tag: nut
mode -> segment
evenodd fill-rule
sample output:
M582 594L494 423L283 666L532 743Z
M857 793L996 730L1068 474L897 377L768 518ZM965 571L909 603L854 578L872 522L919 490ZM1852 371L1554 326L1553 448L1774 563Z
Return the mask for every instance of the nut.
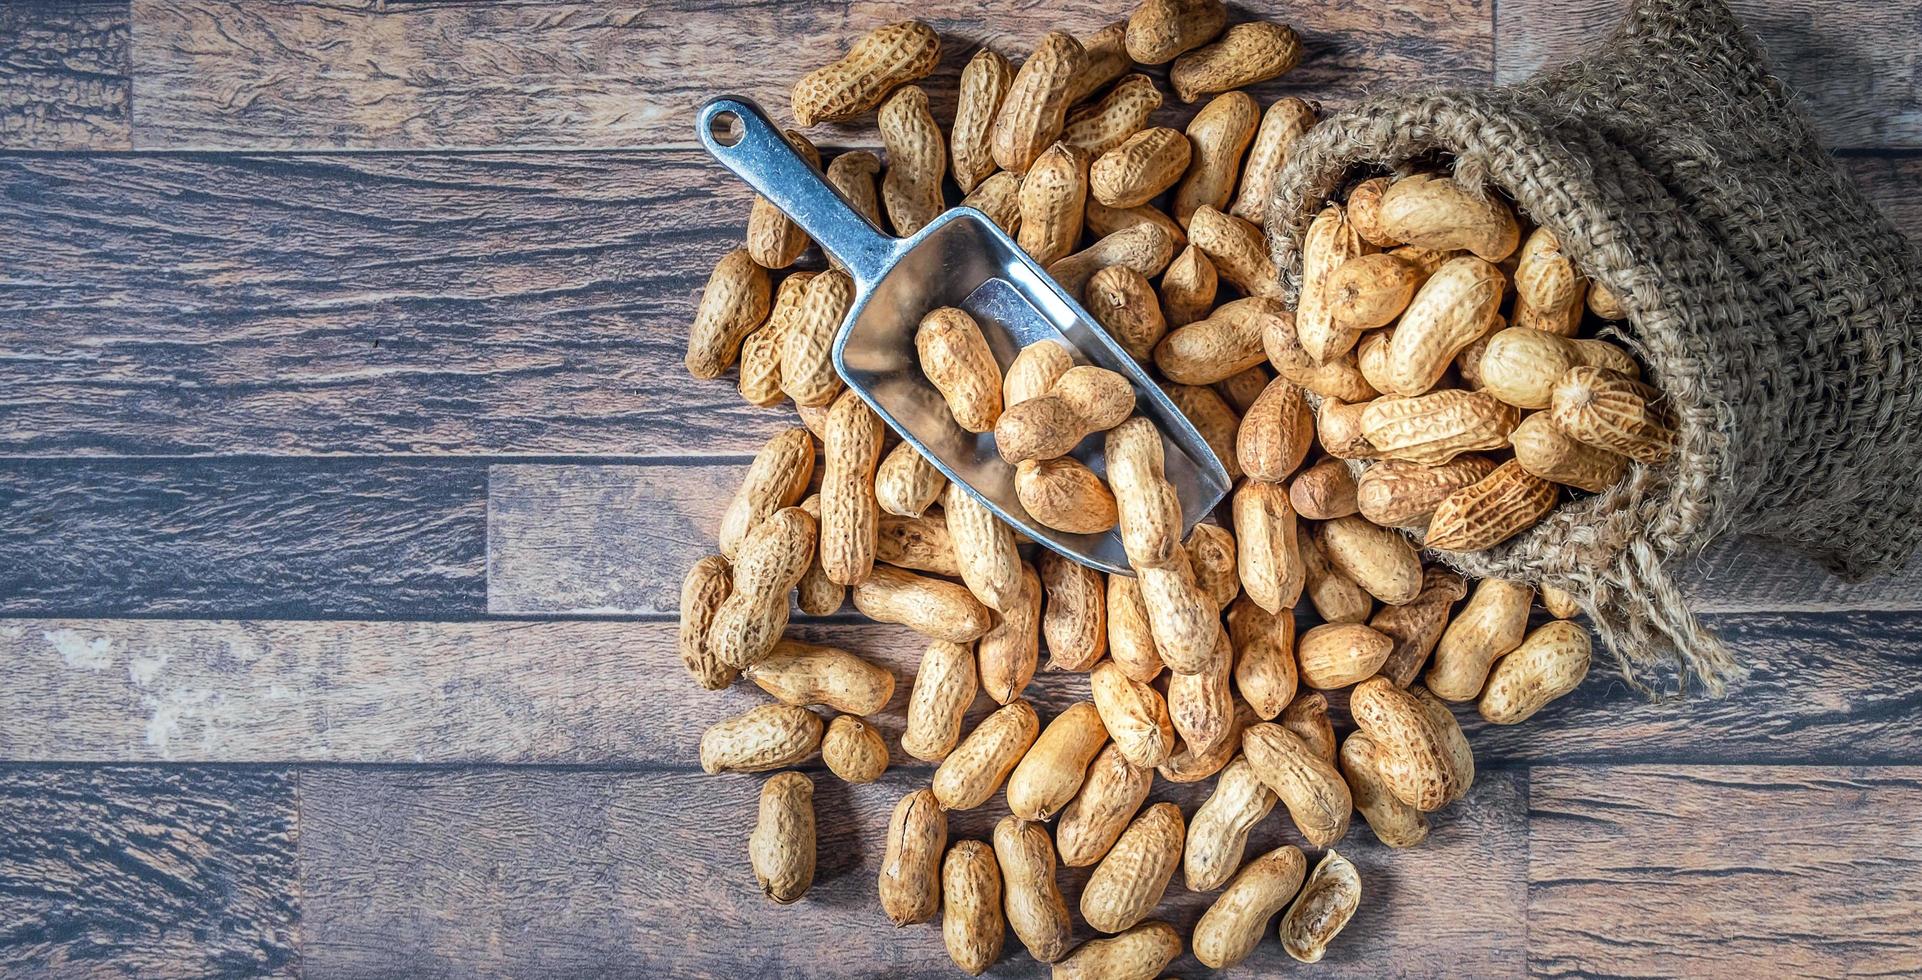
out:
M959 79L957 105L949 146L953 176L964 194L972 191L996 169L990 146L992 128L1014 76L1014 68L1006 58L983 46L968 62Z
M824 464L821 482L820 563L830 579L844 585L857 584L868 576L873 565L879 512L874 492L874 479L885 429L879 419L855 393L849 391L838 397L829 415L823 446Z
M1466 454L1445 463L1432 466L1400 460L1383 460L1370 466L1355 484L1356 503L1363 518L1384 527L1418 528L1426 525L1441 502L1456 491L1474 484L1495 470L1495 462L1483 456Z
M1379 393L1360 370L1355 355L1348 353L1324 362L1315 361L1301 344L1294 316L1284 314L1268 321L1263 338L1263 346L1270 363L1281 376L1325 398L1359 404L1374 399Z
M1305 583L1306 570L1297 545L1295 513L1279 485L1250 480L1235 491L1232 504L1236 534L1242 544L1237 553L1239 577L1250 599L1261 608L1275 614L1291 609L1299 599Z
M882 169L879 158L872 152L865 150L851 150L839 154L829 163L825 174L828 181L859 213L878 229L882 227L881 207L876 181Z
M706 642L707 650L722 663L738 669L747 667L768 654L788 624L788 592L796 586L813 559L817 526L814 519L797 506L776 511L749 534L734 565L730 593L715 611Z
M1400 800L1424 812L1436 810L1458 795L1443 733L1436 730L1419 700L1412 693L1396 688L1391 680L1378 676L1359 683L1350 694L1350 710L1356 723L1379 747L1378 766L1383 781Z
M1294 823L1312 847L1327 847L1345 836L1352 804L1348 789L1334 765L1292 732L1276 723L1262 722L1249 726L1242 736L1242 750L1257 775L1285 805Z
M1095 930L1111 934L1126 931L1141 922L1159 903L1181 858L1185 825L1179 806L1164 802L1147 807L1131 823L1093 871L1083 890L1079 905L1084 920Z
M1395 606L1413 600L1422 588L1422 567L1418 551L1405 536L1374 524L1364 518L1351 516L1325 522L1318 527L1317 542L1330 564L1382 602Z
M1546 227L1535 228L1524 242L1518 257L1514 278L1518 297L1532 307L1546 311L1564 311L1581 306L1586 292L1586 283L1562 248L1558 237Z
M1184 551L1161 567L1136 566L1135 570L1155 647L1162 661L1178 674L1199 674L1225 668L1218 642L1223 637L1219 621L1220 611L1212 596L1201 588L1194 573L1192 559Z
M996 445L1004 460L1013 465L1027 459L1053 459L1067 454L1089 435L1114 428L1128 418L1135 405L1135 392L1125 376L1091 365L1078 365L1063 373L1044 395L1013 404L1005 409L994 430Z
M1423 687L1414 686L1407 689L1420 705L1432 728L1436 732L1443 750L1443 759L1449 770L1452 789L1448 802L1453 802L1466 796L1475 779L1475 765L1471 748L1452 710L1442 701Z
M1089 669L1106 654L1108 645L1105 586L1101 573L1051 551L1045 551L1038 557L1039 575L1046 599L1041 627L1050 655L1049 667L1053 670L1080 671Z
M1515 461L1524 471L1541 479L1597 493L1603 492L1620 482L1627 472L1629 464L1627 457L1582 442L1561 431L1547 413L1535 413L1524 418L1508 439L1515 452Z
M1301 892L1283 916L1280 927L1283 948L1294 959L1307 963L1319 962L1325 954L1327 947L1348 923L1358 906L1361 896L1361 881L1353 864L1333 850L1329 850L1318 863Z
M875 477L875 493L877 504L885 514L908 518L919 518L940 498L947 485L947 480L936 467L911 444L903 442L889 452L880 464Z
M1154 349L1155 364L1169 380L1180 384L1199 385L1211 384L1258 365L1266 358L1262 340L1268 323L1282 313L1281 304L1265 298L1251 297L1224 304L1208 317L1170 331Z
M1150 920L1111 938L1092 940L1084 944L1055 966L1052 975L1055 980L1152 980L1181 953L1182 941L1175 927L1165 922Z
M1379 252L1358 255L1344 261L1335 271L1328 285L1330 310L1333 323L1341 329L1364 330L1385 326L1394 322L1408 309L1420 278L1416 269L1392 254Z
M1536 524L1552 510L1558 499L1558 491L1555 485L1527 471L1516 460L1508 460L1476 483L1451 494L1438 506L1428 528L1425 543L1431 549L1455 551L1475 551L1500 543Z
M1103 725L1115 745L1132 765L1149 770L1165 762L1172 753L1175 734L1164 696L1150 685L1130 679L1120 667L1109 660L1095 666L1090 678L1092 696Z
M929 75L939 62L940 38L933 29L917 21L904 21L877 28L861 38L842 59L809 73L795 84L792 94L792 111L797 124L803 127L851 119L877 106L893 88Z
M1055 879L1054 849L1045 826L1010 815L997 822L993 832L994 851L1004 878L1004 905L1008 924L1037 962L1053 963L1067 954L1072 938L1072 920Z
M1070 457L1047 460L1023 460L1017 467L1015 477L1016 495L1029 516L1045 526L1070 533L1087 534L1103 532L1113 527L1117 520L1116 504L1112 495L1096 474L1084 464Z
M938 511L916 518L904 518L884 514L879 520L876 541L876 560L901 568L927 572L952 578L960 577L960 567L944 515Z
M1227 8L1220 0L1142 0L1128 18L1125 39L1127 54L1135 62L1146 65L1158 65L1174 60L1178 55L1207 43L1222 31L1227 19Z
M816 863L816 832L812 780L799 772L781 772L769 777L763 784L760 796L757 824L749 839L750 861L764 894L778 904L790 904L800 898L812 884Z
M1213 308L1218 286L1218 276L1212 261L1197 247L1191 244L1181 250L1164 272L1160 288L1162 312L1168 326L1172 328L1183 326L1202 318Z
M1298 515L1311 520L1328 520L1357 513L1359 509L1358 485L1347 464L1338 459L1325 459L1298 474L1289 484L1288 499Z
M1412 397L1384 397L1368 404L1361 414L1361 434L1383 457L1431 465L1444 464L1462 453L1502 449L1519 421L1519 411L1484 392L1446 389Z
M1008 779L1006 793L1011 813L1025 820L1045 820L1052 817L1075 796L1089 763L1107 739L1098 711L1092 702L1083 701L1075 703L1058 715L1039 736Z
M1032 706L1026 701L1014 700L988 716L946 756L933 775L932 791L943 810L968 810L979 806L993 796L1034 741L1039 730L1039 721Z
M1560 430L1581 441L1651 465L1664 461L1672 452L1679 436L1655 404L1659 396L1654 390L1619 373L1605 369L1584 366L1571 369L1557 382L1552 396L1551 417Z
M977 655L981 688L999 703L1008 704L1021 694L1031 681L1039 660L1039 629L1041 593L1038 577L1031 566L1020 562L1018 569L1020 587L1017 596L993 628L978 640Z
M941 393L956 422L965 430L976 433L991 431L1002 410L1002 379L999 366L977 322L965 311L951 306L934 310L922 319L916 332L915 345L922 371Z
M1516 649L1505 656L1495 665L1478 704L1478 712L1488 723L1504 725L1517 724L1530 718L1549 703L1573 691L1585 677L1589 666L1591 651L1588 633L1579 625L1558 619L1534 631Z
M1466 584L1460 575L1441 567L1431 566L1424 571L1422 589L1415 599L1402 605L1384 607L1370 620L1369 626L1394 641L1394 649L1378 670L1399 686L1406 687L1413 682L1438 642L1447 624L1449 609L1466 594Z
M853 282L842 272L830 270L812 278L789 325L781 348L781 389L801 407L818 407L829 405L841 391L842 381L834 369L831 358L832 342L851 306L853 297Z
M1260 719L1271 720L1278 716L1294 697L1299 683L1294 648L1294 618L1292 608L1282 610L1279 614L1268 612L1245 596L1232 606L1228 614L1228 630L1235 653L1234 680L1236 689Z
M683 664L699 685L708 690L719 690L730 686L739 674L737 669L721 661L708 646L707 638L715 613L731 591L732 568L724 556L712 554L695 563L684 577L681 595L678 646Z
M812 558L796 587L796 604L805 613L816 616L825 616L838 611L846 600L846 588L830 579L821 565L817 535L817 545ZM811 494L799 504L803 510L816 519L818 525L820 510L819 494Z
M1003 170L1023 174L1061 133L1075 80L1085 67L1087 55L1078 41L1064 32L1047 33L1031 56L1022 63L1003 101L991 135L992 157Z
M1232 482L1242 475L1234 450L1235 439L1241 419L1217 391L1210 386L1164 383L1160 385L1175 405L1192 424L1227 471Z
M786 397L780 386L782 348L805 293L807 284L817 274L810 271L798 271L785 276L776 289L771 311L766 322L744 338L739 358L737 389L745 401L758 407L773 407Z
M1105 456L1110 484L1117 501L1121 537L1129 560L1138 568L1162 566L1172 562L1179 547L1182 516L1178 500L1164 473L1165 458L1161 438L1153 423L1143 418L1130 418L1111 428L1105 441Z
M1095 274L1108 267L1124 267L1147 277L1157 275L1166 267L1174 253L1174 239L1165 227L1151 222L1140 222L1108 233L1087 248L1054 262L1048 267L1050 275L1070 293L1082 293Z
M1229 762L1239 749L1241 736L1247 727L1257 721L1245 702L1235 705L1227 730L1212 746L1200 747L1183 743L1166 764L1157 768L1157 772L1169 782L1179 784L1191 783L1214 776Z
M820 705L853 715L869 715L880 711L892 697L895 677L887 668L867 661L843 649L784 639L777 642L768 654L745 669L744 674L756 685L782 703L801 706Z
M1134 66L1125 51L1125 21L1117 21L1106 26L1081 41L1085 57L1081 71L1076 74L1069 87L1066 103L1071 106L1080 103L1104 86L1120 77Z
M1571 619L1583 613L1580 604L1576 596L1569 592L1546 583L1542 583L1539 588L1540 596L1543 608L1551 615L1559 619Z
M1084 218L1085 227L1090 234L1098 238L1141 225L1150 224L1166 232L1174 250L1180 250L1188 245L1187 234L1183 227L1154 205L1143 205L1126 209L1109 208L1090 197Z
M943 580L925 577L893 566L877 564L870 575L853 588L852 598L857 609L868 618L881 622L901 624L931 637L958 643L971 642L989 631L994 621L993 613L961 585Z
M879 874L879 898L884 913L897 927L929 921L939 908L941 885L941 863L947 839L947 819L932 790L920 789L909 793L898 802L891 817Z
M1002 876L992 848L982 841L964 840L955 842L949 849L942 863L942 930L945 944L956 966L970 975L979 975L999 959L1005 942L1006 924L1002 909Z
M1375 674L1393 649L1392 639L1366 625L1351 623L1331 623L1314 627L1301 636L1297 651L1301 682L1312 688L1331 690L1347 687Z
M1154 111L1161 106L1163 98L1152 79L1144 74L1127 74L1097 103L1074 110L1068 115L1061 140L1085 150L1094 157L1098 157L1117 146L1142 129Z
M1268 204L1273 195L1274 183L1294 142L1317 122L1315 109L1302 99L1290 96L1278 99L1266 110L1244 166L1240 188L1229 213L1259 226L1264 224Z
M1107 854L1145 800L1153 781L1154 770L1134 767L1116 744L1110 743L1096 756L1077 795L1062 812L1055 834L1062 864L1069 867L1082 867L1094 864Z
M1198 960L1212 969L1225 969L1242 963L1258 945L1267 925L1297 891L1305 875L1306 862L1301 850L1291 845L1285 845L1257 858L1240 871L1197 922L1193 937L1193 953Z
M1083 303L1099 324L1133 357L1144 362L1152 357L1154 346L1167 333L1167 324L1154 288L1143 274L1127 266L1108 266L1091 276L1083 290Z
M1245 757L1237 757L1221 771L1213 792L1195 812L1187 833L1183 861L1185 885L1190 892L1213 891L1226 883L1240 865L1250 831L1272 811L1279 799L1261 780Z
M1308 405L1305 390L1287 379L1278 378L1268 384L1242 421L1237 437L1237 457L1242 470L1254 480L1272 483L1282 482L1301 465L1313 440L1316 420Z
M1193 751L1206 752L1230 734L1236 709L1234 694L1231 684L1233 652L1224 630L1217 626L1213 630L1216 638L1214 655L1202 670L1192 673L1172 673L1167 684L1167 697L1171 719L1184 744Z
M1533 590L1524 583L1490 578L1479 582L1468 602L1448 625L1435 651L1434 661L1424 678L1427 688L1440 698L1456 702L1475 699L1481 691L1492 662L1519 646L1525 636Z
M1003 171L996 171L985 179L960 202L960 206L979 210L1006 233L1013 235L1018 231L1021 220L1019 193L1023 180L1021 175Z
M1210 101L1192 120L1186 130L1187 142L1192 145L1193 163L1181 178L1172 203L1173 215L1177 221L1187 223L1198 206L1208 206L1224 212L1234 192L1241 158L1255 135L1260 120L1260 109L1252 97L1243 92L1235 91L1222 94Z
M1462 350L1488 333L1498 321L1506 280L1499 268L1474 256L1465 256L1447 261L1423 284L1399 320L1386 353L1387 392L1397 395L1418 395L1432 389Z
M1632 357L1620 348L1604 341L1572 339L1525 327L1512 327L1492 334L1478 364L1483 384L1491 394L1510 404L1526 409L1543 409L1551 406L1555 386L1566 372L1577 366L1606 368L1631 378L1638 376L1639 369Z
M1332 205L1317 214L1306 231L1301 248L1302 260L1301 290L1294 323L1295 333L1302 347L1314 362L1324 364L1350 351L1359 339L1359 330L1336 324L1333 314L1339 297L1336 291L1338 271L1349 261L1371 250L1350 225L1342 208Z
M1364 241L1379 248L1392 248L1403 244L1387 233L1381 223L1381 198L1393 181L1388 177L1376 177L1360 182L1349 192L1345 204L1351 224ZM1419 263L1411 263L1417 265L1419 279L1432 273L1432 268L1421 271Z
M1511 209L1491 195L1476 195L1452 179L1428 175L1414 175L1396 181L1383 193L1380 204L1382 232L1393 239L1435 250L1467 250L1489 262L1500 262L1514 253L1520 241L1519 226Z
M1074 365L1072 355L1061 343L1051 340L1041 340L1024 347L1010 366L1003 380L1003 397L1004 409L1044 394Z
M754 263L747 250L743 248L729 252L717 264L703 292L690 332L684 364L692 376L704 380L714 379L735 363L744 338L766 321L770 312L771 284L766 270Z
M1337 746L1327 697L1319 691L1308 690L1302 692L1286 707L1277 720L1279 724L1302 740L1316 755L1333 764L1337 757Z
M769 703L716 723L705 731L700 741L700 761L703 770L710 774L759 772L786 768L797 764L811 756L820 745L824 727L820 716L802 707Z
M1198 589L1213 601L1217 614L1225 610L1241 591L1238 570L1235 539L1232 533L1218 525L1205 523L1194 526L1184 546L1188 553Z
M1251 410L1261 394L1272 379L1264 367L1257 365L1215 383L1212 387L1236 414L1244 414Z
M923 654L906 710L906 725L901 740L902 747L909 755L924 761L937 762L946 758L958 741L964 716L978 690L976 661L972 648L958 643L935 639Z
M1294 69L1302 60L1302 44L1296 32L1287 26L1265 22L1249 22L1232 26L1214 43L1181 56L1170 70L1169 81L1182 101L1191 103L1203 95L1237 89L1277 77Z
M1081 235L1088 185L1089 157L1085 151L1064 143L1055 143L1034 159L1019 189L1020 224L1015 235L1019 246L1045 268L1072 253Z
M1179 131L1162 126L1137 132L1115 147L1107 150L1094 160L1089 173L1090 193L1103 204L1115 208L1128 208L1146 204L1181 180L1188 168L1191 154L1189 139Z
M1107 579L1106 596L1110 656L1132 678L1139 681L1153 680L1165 667L1154 644L1146 606L1135 578L1123 575L1110 575Z
M1230 216L1203 202L1188 218L1188 232L1191 243L1207 256L1220 276L1246 295L1279 301L1281 297L1278 272L1267 250L1261 230L1247 221Z
M889 761L888 747L880 731L861 719L850 715L839 715L829 724L820 749L824 763L837 777L851 784L873 783L886 769Z
M1357 809L1381 842L1391 848L1413 847L1426 839L1429 829L1425 814L1397 798L1382 779L1379 769L1380 749L1367 734L1358 731L1350 734L1341 744L1339 762Z
M777 432L759 451L722 517L718 533L719 545L722 554L732 559L737 557L749 533L771 514L796 504L806 492L815 465L815 445L812 437L804 428L790 427Z

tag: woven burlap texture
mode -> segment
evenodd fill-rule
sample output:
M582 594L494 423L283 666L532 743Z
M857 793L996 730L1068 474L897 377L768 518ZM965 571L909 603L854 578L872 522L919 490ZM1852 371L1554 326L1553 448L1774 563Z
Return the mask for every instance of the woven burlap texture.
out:
M1916 250L1863 196L1821 145L1784 86L1769 74L1759 47L1721 0L1637 0L1613 37L1581 60L1510 87L1381 96L1323 121L1294 145L1269 212L1269 238L1289 296L1299 293L1299 243L1312 216L1359 177L1452 161L1454 176L1471 187L1500 189L1535 222L1554 231L1578 266L1620 296L1630 316L1616 338L1636 351L1681 421L1679 452L1660 467L1637 467L1611 492L1566 504L1533 530L1486 552L1439 556L1466 573L1552 584L1574 592L1632 685L1694 681L1718 695L1741 664L1694 616L1674 580L1677 569L1725 533L1748 534L1805 552L1836 574L1854 580L1894 570L1922 543L1922 311Z

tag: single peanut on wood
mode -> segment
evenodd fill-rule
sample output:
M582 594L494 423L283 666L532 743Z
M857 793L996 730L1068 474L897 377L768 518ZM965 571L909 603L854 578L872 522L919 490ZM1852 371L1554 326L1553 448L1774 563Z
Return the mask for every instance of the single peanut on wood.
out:
M750 860L765 896L784 906L798 900L812 884L816 863L816 832L812 782L806 775L796 772L781 772L765 781L761 790L757 824L749 840Z
M931 789L920 789L909 793L897 803L889 824L879 874L879 898L884 913L897 927L929 921L938 910L941 887L941 863L947 840L947 822L945 813Z
M991 847L982 841L962 840L950 847L942 865L942 928L945 945L957 967L970 975L979 975L999 960L1005 941L1006 923L1002 908L1003 888L1001 872Z
M785 629L789 618L788 594L804 575L813 558L818 527L815 520L799 507L789 507L773 513L749 534L734 565L731 592L715 611L707 639L707 649L721 662L737 669L748 667L770 653Z
M719 690L730 686L739 675L738 669L720 660L708 645L707 636L716 612L731 591L732 568L723 555L710 555L695 563L686 574L681 591L678 648L684 665L700 686L708 690Z
M1056 964L1052 974L1053 980L1154 980L1171 961L1180 955L1182 948L1180 934L1172 924L1149 920L1110 938L1092 940L1075 949L1067 958Z
M1082 892L1080 907L1083 919L1095 930L1110 934L1125 931L1140 923L1159 903L1181 858L1186 823L1179 808L1170 802L1152 804L1134 819L1094 870Z
M1008 924L1037 962L1055 963L1067 954L1072 940L1072 920L1055 878L1055 850L1045 825L1009 815L997 823L993 832L994 850L1003 874L1004 904Z
M1126 50L1131 60L1144 65L1157 65L1171 61L1181 54L1207 43L1222 31L1227 19L1227 7L1221 0L1142 0L1128 18L1125 39Z
M871 724L851 715L839 715L829 725L821 746L822 761L837 777L851 784L872 783L885 771L889 761L888 746L881 732Z
M1153 780L1154 770L1135 767L1113 743L1103 748L1092 763L1077 795L1062 812L1056 831L1056 843L1062 863L1069 867L1082 867L1094 864L1107 854L1145 800Z
M976 599L965 586L941 579L925 577L892 566L876 564L867 578L853 588L852 597L856 608L867 617L881 622L901 624L931 637L958 643L971 642L986 633L995 622L992 611Z
M922 761L939 762L950 753L959 739L964 715L974 700L978 689L975 656L971 646L935 639L923 654L906 710L906 725L900 741L905 752Z
M1264 22L1249 22L1232 26L1214 43L1180 56L1170 70L1169 81L1182 101L1192 103L1205 94L1229 91L1278 77L1299 65L1303 55L1300 37L1288 26Z
M1197 922L1192 942L1194 956L1211 969L1224 969L1240 964L1253 952L1274 917L1297 891L1305 875L1307 862L1301 851L1292 845L1285 845L1257 858L1240 871Z
M1329 850L1317 865L1307 883L1283 917L1279 930L1284 950L1293 958L1304 963L1318 963L1325 954L1327 947L1348 923L1359 905L1361 894L1360 877L1353 864L1333 850Z
M893 695L894 677L890 671L842 649L784 639L777 642L769 653L744 671L748 679L782 703L793 705L822 705L854 715L868 715L880 711Z
M796 83L792 95L792 111L798 125L805 127L853 118L877 106L896 87L930 74L939 62L940 38L933 29L914 20L880 26L860 39L842 59L811 72Z
M771 283L766 270L754 262L746 248L731 251L717 264L703 292L690 332L685 365L690 374L701 380L715 379L736 361L743 339L767 320L770 310Z
M761 772L793 766L811 756L820 745L824 727L819 715L801 707L772 704L758 707L716 723L703 734L700 744L700 760L703 770L709 774Z

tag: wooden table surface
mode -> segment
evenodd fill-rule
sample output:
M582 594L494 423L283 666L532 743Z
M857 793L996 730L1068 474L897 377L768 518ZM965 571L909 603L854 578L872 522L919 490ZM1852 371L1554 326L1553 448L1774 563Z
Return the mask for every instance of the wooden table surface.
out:
M875 786L820 780L821 872L805 903L777 909L758 895L744 856L759 779L700 774L697 733L760 695L694 691L671 644L679 574L712 540L719 511L753 450L787 416L743 407L728 383L692 383L680 366L685 326L709 266L740 237L749 195L691 144L690 110L706 93L734 89L783 106L787 84L864 29L903 16L930 18L949 40L934 102L945 119L957 67L981 41L1016 56L1053 27L1086 33L1123 15L1122 3L650 1L636 3L161 0L0 2L0 975L953 976L935 927L889 928L872 898L878 839L891 803L929 771L904 759ZM1418 851L1389 854L1360 828L1342 846L1361 867L1368 893L1320 976L1914 975L1922 971L1922 574L1844 588L1795 558L1732 544L1695 569L1696 595L1753 673L1726 701L1648 704L1600 668L1579 692L1520 729L1472 730L1482 777ZM1309 62L1258 94L1299 93L1335 105L1411 83L1508 81L1587 46L1620 0L1298 0L1278 7L1308 38ZM1922 13L1916 2L1740 1L1852 172L1903 227L1922 234ZM921 644L846 614L800 628L909 670ZM1035 686L1045 714L1085 694L1085 678L1052 675ZM1271 941L1239 975L1294 968ZM1173 886L1169 915L1190 924L1206 901ZM956 819L956 837L985 834L987 809ZM1256 832L1256 848L1288 839L1279 816ZM1039 973L1020 953L994 975ZM901 695L880 720L898 732Z

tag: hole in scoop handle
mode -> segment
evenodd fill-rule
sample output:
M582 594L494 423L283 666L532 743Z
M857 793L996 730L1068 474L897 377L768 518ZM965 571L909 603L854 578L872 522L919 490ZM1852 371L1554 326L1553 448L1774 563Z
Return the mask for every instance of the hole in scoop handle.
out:
M881 233L858 212L797 152L759 106L750 99L726 95L705 102L698 115L696 132L710 154L791 218L862 285L871 285L893 261L898 240ZM730 145L718 140L714 128L731 116L737 121L739 138Z

